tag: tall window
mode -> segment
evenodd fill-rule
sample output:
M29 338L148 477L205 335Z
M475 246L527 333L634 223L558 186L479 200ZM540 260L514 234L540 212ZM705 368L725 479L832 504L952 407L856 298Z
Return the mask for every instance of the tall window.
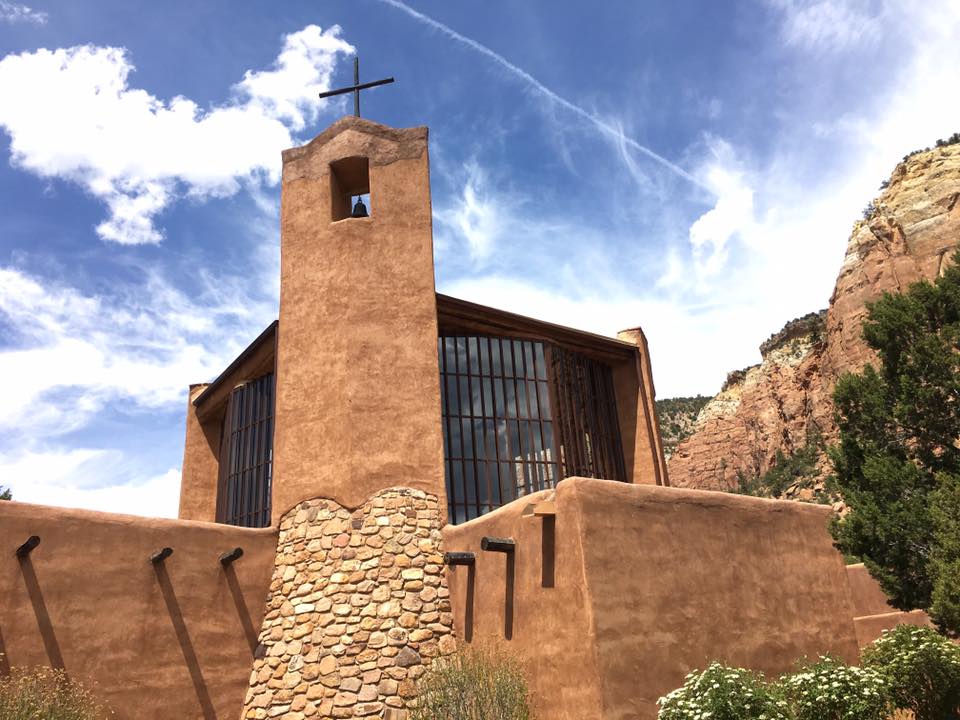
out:
M558 480L571 474L624 480L623 463L610 366L540 341L484 336L441 336L439 342L446 480L450 523L470 520L531 492L554 487Z
M265 527L270 525L274 399L274 375L268 374L238 387L231 392L224 421L220 465L221 478L218 499L218 520L224 523L249 527Z

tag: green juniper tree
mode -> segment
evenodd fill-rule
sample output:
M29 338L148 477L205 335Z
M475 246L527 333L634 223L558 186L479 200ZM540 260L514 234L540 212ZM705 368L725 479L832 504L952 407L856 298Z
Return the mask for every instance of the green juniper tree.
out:
M7 488L0 486L0 500L12 500L12 495L11 491Z
M851 510L832 527L839 548L846 554L861 558L899 609L928 608L940 628L952 634L960 633L960 402L960 252L956 253L949 269L933 283L921 281L902 294L887 294L868 306L868 317L864 324L864 339L878 354L880 369L868 366L859 374L845 374L833 392L841 441L831 451L837 486Z

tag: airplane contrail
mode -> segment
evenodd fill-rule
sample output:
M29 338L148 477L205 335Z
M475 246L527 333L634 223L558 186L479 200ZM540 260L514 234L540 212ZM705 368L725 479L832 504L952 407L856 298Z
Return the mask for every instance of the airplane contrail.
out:
M378 0L401 11L452 39L469 47L487 57L528 84L544 97L588 121L615 140L623 143L660 164L691 183L713 195L713 191L682 168L640 143L624 135L622 131L601 118L557 94L528 73L488 47L459 33L448 26L412 8L400 0Z

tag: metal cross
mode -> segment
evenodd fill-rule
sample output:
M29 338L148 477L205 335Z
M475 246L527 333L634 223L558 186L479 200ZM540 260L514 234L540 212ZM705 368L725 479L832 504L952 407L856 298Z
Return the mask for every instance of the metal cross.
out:
M354 58L354 85L349 87L323 92L319 94L320 99L351 92L354 94L354 115L360 118L360 91L382 85L395 82L393 77L361 84L359 80L359 59L357 55Z

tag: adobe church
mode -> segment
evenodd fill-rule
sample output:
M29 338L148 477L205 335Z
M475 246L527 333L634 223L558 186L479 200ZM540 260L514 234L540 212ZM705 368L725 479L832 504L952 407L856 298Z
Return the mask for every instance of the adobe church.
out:
M656 718L656 699L681 684L686 673L715 659L772 673L787 671L800 656L828 653L854 662L865 632L854 618L881 614L866 611L826 530L829 508L669 487L656 417L649 351L639 328L606 338L448 297L435 292L427 128L397 129L346 116L304 146L283 152L280 316L212 382L189 387L179 520L158 520L16 503L0 504L0 674L14 666L53 665L88 683L121 719L405 718L429 665L464 643L497 643L523 660L539 717L575 720Z

